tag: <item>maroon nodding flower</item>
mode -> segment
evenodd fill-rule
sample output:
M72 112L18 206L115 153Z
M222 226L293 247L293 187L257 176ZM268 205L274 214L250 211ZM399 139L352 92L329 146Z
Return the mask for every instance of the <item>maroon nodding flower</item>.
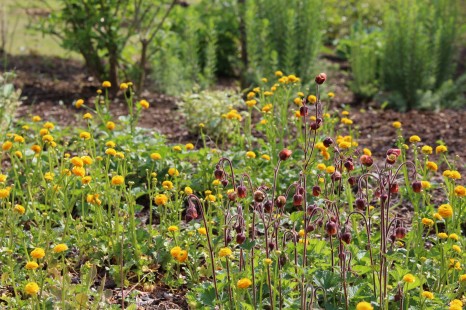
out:
M396 183L392 183L390 186L390 190L389 188L390 193L395 194L399 192L399 185Z
M312 193L314 197L318 197L321 193L321 189L320 186L316 185L314 187L313 185L312 192Z
M361 165L362 163L364 166L369 167L373 165L373 160L371 156L367 155L362 155L360 158Z
M397 239L403 239L406 235L407 231L406 228L402 227L397 227L395 230L395 235Z
M329 147L334 143L333 139L329 137L328 137L326 138L325 138L323 142L324 146L328 148Z
M352 238L352 236L350 232L346 232L341 235L341 240L347 244L349 244L351 242Z
M237 197L237 193L234 191L233 191L229 193L228 196L229 200L231 201L235 201Z
M415 193L420 193L422 190L422 183L419 181L414 181L412 184L412 188Z
M278 208L282 208L284 207L286 203L286 199L285 197L281 195L282 196L278 196L276 200L276 205Z
M224 171L218 168L214 171L214 175L217 180L221 180L224 179Z
M337 225L336 223L332 221L328 221L326 225L326 231L328 235L333 236L337 234Z
M254 193L254 201L258 203L261 203L263 200L264 202L265 196L264 192L260 190L256 190Z
M267 200L264 204L264 206L263 204L265 212L269 213L272 212L273 209L273 205L271 200Z
M349 171L355 170L354 169L354 165L352 161L351 160L347 160L344 164L344 167Z
M357 181L356 177L352 176L349 178L348 179L348 183L351 185L349 186L354 186L357 182Z
M268 243L269 250L273 250L275 247L275 243L271 241Z
M224 188L225 187L229 184L227 183L229 183L227 179L223 179L221 182Z
M231 235L228 233L225 240L227 245L230 243L231 243L232 239Z
M308 107L304 105L302 107L301 105L299 112L300 110L300 116L303 117L307 116L308 114Z
M198 216L197 210L193 204L190 204L187 209L185 219L188 224L191 220L192 220L197 218Z
M296 206L301 206L303 202L303 196L301 194L297 193L293 195L293 205Z
M237 234L236 238L236 242L239 244L243 244L246 239L246 236L242 233L238 233L240 234Z
M326 81L327 75L325 73L321 73L315 77L315 82L320 85L324 83Z
M315 130L314 131L320 128L320 123L314 122L313 121L310 125L311 130Z
M288 149L284 149L279 152L279 158L283 161L287 160L291 155L292 153L292 151Z
M315 230L315 226L313 224L309 224L308 226L307 224L306 231L308 233L313 232Z
M398 157L399 156L401 155L401 150L399 149L390 149L388 150L386 155L391 155L393 154Z
M362 198L358 198L355 200L355 204L357 208L358 209L362 211L364 211L366 208L366 201Z
M341 180L342 176L340 172L339 171L335 171L331 176L331 178L333 181L337 181Z
M241 185L237 187L237 193L239 198L245 198L247 194L247 188L243 185Z

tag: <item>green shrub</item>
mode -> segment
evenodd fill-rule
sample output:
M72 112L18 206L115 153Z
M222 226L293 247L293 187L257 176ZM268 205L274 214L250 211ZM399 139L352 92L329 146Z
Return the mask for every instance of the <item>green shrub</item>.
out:
M382 63L383 87L389 94L392 103L400 109L404 110L419 107L421 103L421 94L427 91L434 92L440 88L444 82L450 80L454 67L454 60L457 50L455 45L457 36L456 28L457 20L457 5L456 1L397 0L391 4L385 17L384 39L385 43Z
M0 77L0 130L3 134L7 130L9 126L12 122L14 118L15 113L20 104L20 98L21 90L15 90L14 85L10 82L14 79L15 75L12 73L4 72Z

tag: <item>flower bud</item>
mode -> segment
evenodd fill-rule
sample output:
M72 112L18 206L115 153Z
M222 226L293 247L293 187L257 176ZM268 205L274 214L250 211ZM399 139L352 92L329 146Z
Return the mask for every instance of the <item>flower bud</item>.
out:
M341 235L341 240L347 244L351 243L352 237L351 233L347 232L346 232Z
M312 214L316 207L316 205L308 205L306 209L307 215L310 215L308 216L312 215Z
M312 191L314 197L318 197L321 193L321 190L320 186L316 185L317 186L313 186Z
M342 176L340 172L339 171L335 171L331 176L331 178L333 181L337 181L341 180Z
M279 154L279 158L283 161L288 159L291 156L292 152L293 151L286 149L282 149L284 150L281 150Z
M259 203L263 201L264 201L265 197L264 191L263 193L261 190L256 190L254 193L254 201Z
M395 234L391 234L393 235L389 235L391 236L389 237L392 243L396 241L396 235Z
M330 147L330 145L334 143L333 139L329 137L325 138L327 139L324 139L323 143L325 147L328 147L326 148Z
M354 170L354 166L353 162L348 160L348 162L347 160L344 164L344 167L349 171L350 171Z
M381 195L380 198L383 204L384 203L385 203L388 198L388 195L384 193L384 194Z
M243 185L241 185L237 187L237 193L239 198L244 198L246 197L247 191L246 187Z
M225 187L229 184L227 183L229 183L227 179L223 179L221 182L224 188Z
M406 228L402 227L397 227L395 230L395 235L397 239L402 239L406 236L407 230L406 232Z
M302 107L301 105L299 112L300 110L300 116L303 117L307 116L308 114L308 107L304 105Z
M281 195L282 196L278 196L276 200L276 204L278 208L280 208L284 207L286 203L286 199L285 197Z
M302 195L304 195L304 187L300 186L297 188L299 194Z
M226 244L229 245L227 244L231 243L232 239L231 235L228 234L226 237Z
M231 201L235 201L237 197L237 193L233 191L234 192L229 193L228 196L229 200Z
M320 128L320 124L316 122L312 122L310 125L311 130L316 130Z
M390 185L390 193L395 194L399 192L399 187L397 183L394 183Z
M371 156L367 155L362 155L360 158L361 165L362 163L363 165L368 167L372 166L373 162L373 160Z
M355 200L355 204L358 209L362 211L364 211L366 208L366 203L364 199L362 198L358 198Z
M311 224L309 224L306 228L306 232L308 233L313 231L315 230L315 226Z
M338 254L340 261L345 261L346 259L346 254L343 252L342 252Z
M269 213L272 212L273 208L272 202L271 200L267 200L264 204L264 208L265 212Z
M356 177L352 176L353 177L348 178L348 183L351 185L349 186L354 186L357 182L357 181Z
M414 181L412 184L412 188L415 193L420 193L422 190L422 183L419 181Z
M236 238L236 242L239 244L243 244L246 239L245 235L241 233L239 234L237 234Z
M192 220L197 218L198 216L198 214L196 208L194 206L190 206L186 211L186 215L185 218L186 222L190 222Z
M293 197L293 205L296 206L301 206L303 202L303 196L299 194L295 194Z
M214 175L217 180L222 180L224 177L224 171L219 169L217 169L214 171Z
M335 222L331 221L328 221L326 225L326 231L328 235L332 236L337 234L337 224Z
M320 73L320 74L316 76L315 81L316 83L320 85L324 83L325 82L327 77L325 73Z
M238 224L234 226L234 228L235 230L238 234L242 232L242 229L241 225Z
M393 154L389 154L391 155L387 155L386 158L386 162L391 165L395 163L397 158L397 156Z
M287 259L285 255L283 254L281 255L280 255L279 259L279 263L282 268L286 263Z
M273 250L275 247L275 243L271 241L268 243L269 250Z

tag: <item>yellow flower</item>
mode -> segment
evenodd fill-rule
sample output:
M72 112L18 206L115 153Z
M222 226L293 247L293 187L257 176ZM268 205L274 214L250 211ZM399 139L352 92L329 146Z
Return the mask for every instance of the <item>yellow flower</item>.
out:
M409 142L413 143L420 142L421 140L421 138L420 137L416 135L412 135L409 139Z
M18 213L19 214L23 215L25 213L25 209L22 205L16 204L14 208L14 211Z
M444 153L448 151L448 148L444 145L440 145L436 147L436 152L437 154L441 153Z
M211 202L215 202L216 201L216 197L213 195L210 194L206 196L206 200Z
M445 233L441 232L440 234L439 232L437 236L441 239L447 239L448 237L449 236Z
M38 284L34 282L30 282L26 284L25 289L25 293L29 295L37 295L37 294L40 290L40 288Z
M449 239L451 239L457 241L459 240L459 236L457 234L453 233L449 235Z
M163 157L158 153L151 153L150 156L152 160L159 160Z
M463 186L459 185L454 188L454 192L456 196L462 197L466 196L466 188Z
M372 156L372 151L371 153L370 149L366 148L363 149L363 154L365 155Z
M23 137L19 135L15 135L14 138L14 142L20 143L24 143L25 141L24 137Z
M36 115L32 117L32 120L33 122L37 122L41 121L41 117L37 115Z
M157 194L159 195L156 195L154 199L157 206L165 205L168 201L168 197L166 195L162 194Z
M452 217L453 213L453 211L452 207L448 204L443 204L438 207L438 211L439 215L443 217L443 218L447 218Z
M311 104L315 104L317 101L317 97L314 95L309 95L307 98L308 102Z
M168 229L169 232L175 232L179 230L180 229L176 226L172 225L173 226L169 226Z
M423 293L422 291L422 296L426 298L427 299L432 299L430 300L434 299L434 295L433 293L428 291L424 291Z
M219 252L219 257L224 257L233 255L232 254L232 250L229 248L227 247L223 247L225 248L221 248Z
M463 274L459 276L459 281L461 282L465 282L466 280L466 274Z
M85 173L85 169L83 167L79 167L75 166L72 169L72 173L76 176L84 177L86 172Z
M0 183L4 183L6 181L7 177L6 175L0 173Z
M427 169L435 172L436 171L438 170L438 167L436 163L431 161L428 161L426 164Z
M333 174L335 171L335 167L333 166L327 166L326 168L326 172L329 174Z
M449 177L449 178L454 179L461 179L461 175L458 171L454 170L450 172Z
M463 302L461 300L455 299L451 301L450 304L449 310L463 310Z
M125 181L124 177L119 175L115 175L117 176L113 176L111 180L111 184L114 185L118 186L119 185L123 185Z
M112 148L108 148L107 150L106 148L105 154L113 156L115 156L117 152L116 151L116 150Z
M78 167L83 167L84 163L82 159L81 158L74 156L76 157L71 158L70 162L75 166Z
M89 184L91 182L92 178L91 176L86 176L81 179L82 184Z
M260 80L264 83L267 83L268 81L268 79L264 77L265 78L263 78Z
M265 119L261 119L260 124L263 125L267 124L267 120Z
M93 162L92 158L90 156L84 155L86 156L82 156L81 158L84 164L87 165L91 165Z
M36 259L40 259L44 257L45 256L45 252L44 249L40 248L36 248L30 253L31 257L32 257Z
M62 243L63 244L58 244L53 248L53 252L56 253L60 253L68 250L68 246L67 245Z
M10 141L5 141L2 145L2 149L3 151L7 151L11 149L13 145L14 144Z
M317 169L321 171L327 170L325 169L327 168L325 164L321 163L320 162L317 166Z
M460 253L462 252L462 249L457 245L453 245L452 248L455 252Z
M106 128L111 131L114 130L115 126L116 126L114 122L110 121L109 120L106 124Z
M202 227L197 230L199 234L204 235L208 234L207 233L206 229L203 227Z
M143 99L143 101L142 99L139 103L140 105L143 109L148 109L150 105L149 102Z
M212 183L212 185L217 186L221 184L220 180L215 179Z
M89 132L81 132L79 136L81 139L86 140L90 139L91 135Z
M430 189L431 187L431 186L430 182L426 181L421 181L421 187L424 189Z
M252 99L253 100L248 100L244 103L249 107L254 107L257 103L257 101Z
M124 90L128 89L128 84L126 83L121 83L120 86L120 90Z
M41 128L39 132L40 136L43 136L49 134L49 130L45 128Z
M265 154L264 154L260 156L262 157L261 158L267 161L271 161L269 160L271 159L269 155Z
M421 148L421 152L426 155L428 155L432 154L433 150L432 147L431 147L427 145L426 145Z
M342 141L338 144L339 148L344 149L349 149L352 145L352 143L350 142Z
M179 175L179 171L175 168L169 168L168 173L170 176L177 176Z
M121 159L124 159L125 157L123 152L116 152L115 156Z
M348 111L342 111L342 115L347 116L351 113Z
M250 151L249 150L246 154L246 157L251 158L256 158L256 154L254 152Z
M335 94L332 92L330 92L326 95L330 98L334 98Z
M278 77L282 77L283 76L283 72L281 71L275 71L275 76Z
M31 150L36 154L37 154L41 152L41 146L34 144L36 145L32 145L31 148Z
M374 309L372 305L370 303L363 301L364 302L359 302L356 307L356 310L372 310Z
M86 113L83 115L83 119L92 119L93 118L91 113Z
M273 105L270 103L269 103L265 105L264 106L261 111L265 113L266 113L270 112L273 108Z
M296 105L301 106L302 104L302 99L299 97L295 98L293 101Z
M21 159L23 156L22 152L20 151L16 151L15 154L17 157Z
M414 283L415 281L415 277L411 274L407 273L409 274L407 274L403 277L403 281L407 283Z
M181 250L178 254L176 258L176 260L180 263L182 263L186 261L188 257L188 253L187 250Z
M247 278L243 278L239 280L238 279L237 286L240 289L245 289L252 285L252 281Z
M171 256L176 259L182 250L179 246L175 246L177 247L173 247L170 251Z
M192 188L188 187L185 187L184 191L186 195L191 195L193 192Z
M177 152L181 152L182 150L182 148L181 147L177 145L178 146L174 146L173 149L173 150Z
M423 218L422 220L422 224L424 224L426 226L433 226L434 222L433 220L427 218Z
M53 181L54 177L54 173L50 172L46 172L44 175L44 179L47 181Z
M111 83L109 81L105 81L102 83L102 87L105 88L110 88L111 87Z
M401 122L398 121L394 121L392 124L393 127L397 129L401 128L402 126Z
M50 130L54 129L54 124L51 122L47 122L42 126L45 128Z
M116 144L114 141L107 141L105 144L105 146L111 148L115 148Z
M10 194L10 188L3 188L5 189L0 189L0 199L2 199L7 198Z
M170 181L163 181L162 183L162 187L167 190L169 190L173 189L173 183Z
M268 258L267 258L263 260L264 264L267 265L271 265L272 263L272 259Z
M34 261L30 261L26 263L25 268L28 270L34 270L38 268L40 266Z
M78 108L79 108L84 104L84 100L82 99L78 99L75 103L75 107Z
M185 146L186 150L193 150L194 149L194 145L191 143L187 143Z

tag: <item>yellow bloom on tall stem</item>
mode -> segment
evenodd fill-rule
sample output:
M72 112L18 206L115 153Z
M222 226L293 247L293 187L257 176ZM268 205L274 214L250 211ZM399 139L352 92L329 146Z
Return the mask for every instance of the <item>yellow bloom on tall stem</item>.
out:
M25 289L24 289L26 294L31 295L37 295L37 294L40 290L40 288L38 284L34 282L30 282L26 284Z
M245 289L252 285L252 281L247 278L243 278L239 280L238 279L237 286L240 289Z

